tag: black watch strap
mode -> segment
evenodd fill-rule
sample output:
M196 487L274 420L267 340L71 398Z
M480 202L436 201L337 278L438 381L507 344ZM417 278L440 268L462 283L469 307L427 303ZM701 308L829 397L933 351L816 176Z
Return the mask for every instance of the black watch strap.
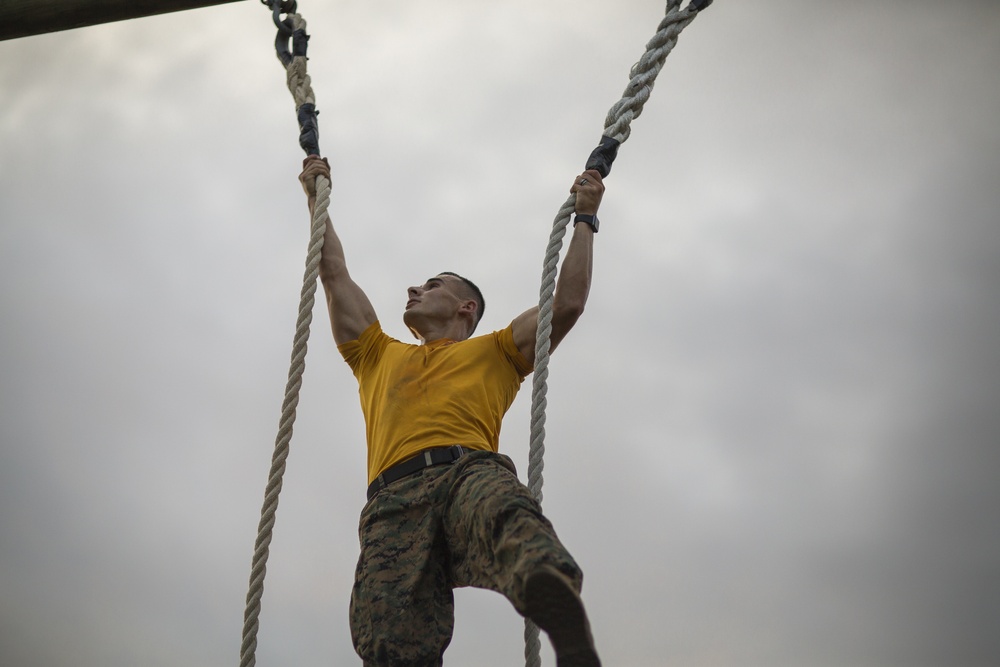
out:
M589 225L592 229L594 233L597 233L599 228L599 220L596 215L586 214L575 214L574 226L578 223L582 222Z

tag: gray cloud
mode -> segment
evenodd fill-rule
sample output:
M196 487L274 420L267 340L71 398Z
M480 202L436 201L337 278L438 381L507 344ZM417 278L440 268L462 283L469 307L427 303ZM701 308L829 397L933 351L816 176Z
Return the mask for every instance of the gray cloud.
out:
M990 2L766 3L716 3L684 33L608 182L591 303L584 319L553 360L544 507L586 572L585 594L605 662L620 665L975 666L996 663L1000 545L996 536L1000 376L998 278L998 9ZM0 600L0 662L15 665L213 665L237 661L251 551L285 380L307 231L292 102L273 54L266 10L244 3L0 44L0 279ZM419 5L383 2L302 8L312 32L310 69L320 109L321 145L334 166L333 218L349 251L352 269L392 334L406 339L399 316L404 288L445 267L475 277L491 302L484 328L500 328L535 299L548 226L663 10L652 2L474 5L443 0ZM258 663L355 664L346 618L364 484L363 430L353 379L338 357L319 306L269 568ZM461 590L449 664L506 665L521 662L521 619L496 595ZM504 424L503 447L526 472L528 387Z

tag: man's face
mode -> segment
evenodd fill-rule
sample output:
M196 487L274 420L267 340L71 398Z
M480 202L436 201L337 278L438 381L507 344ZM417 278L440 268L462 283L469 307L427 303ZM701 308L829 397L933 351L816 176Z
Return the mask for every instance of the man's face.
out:
M461 297L462 283L457 277L446 275L439 275L429 279L422 285L408 288L407 293L408 298L404 313L404 322L409 327L419 332L423 323L442 323L457 317L460 307L470 299Z

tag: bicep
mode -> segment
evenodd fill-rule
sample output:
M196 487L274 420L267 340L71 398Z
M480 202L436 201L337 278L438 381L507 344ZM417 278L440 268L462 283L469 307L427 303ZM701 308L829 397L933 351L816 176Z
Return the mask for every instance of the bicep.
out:
M520 351L533 367L535 363L535 353L537 336L539 308L535 306L515 318L511 324L514 342ZM550 346L549 351L553 352L576 322L579 314L566 314L554 308L550 334Z
M539 308L536 306L515 317L511 324L513 339L515 345L531 366L534 365L538 317Z
M378 318L371 303L364 291L347 275L335 281L324 281L324 285L330 317L333 337L337 345L356 340Z

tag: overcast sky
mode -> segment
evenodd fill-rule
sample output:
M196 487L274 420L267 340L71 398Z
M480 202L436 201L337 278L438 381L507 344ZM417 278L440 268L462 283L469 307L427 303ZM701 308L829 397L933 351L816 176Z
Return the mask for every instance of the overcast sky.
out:
M608 180L589 311L556 354L551 367L544 507L585 572L584 594L605 665L624 667L976 667L1000 664L1000 8L993 1L718 0L683 33ZM267 8L248 2L0 43L0 663L14 667L202 667L237 664L250 562L287 371L308 234L293 103L272 48L273 28ZM471 276L487 295L484 330L499 329L535 301L550 224L664 11L658 0L304 1L323 152L334 166L332 212L357 281L367 290L388 332L404 341L405 288L445 269ZM365 484L363 428L354 378L337 354L319 305L268 569L257 655L259 665L357 665L346 619ZM492 592L458 591L456 632L445 665L499 667L523 664L522 622L506 601ZM530 391L527 383L505 422L502 446L526 476Z

